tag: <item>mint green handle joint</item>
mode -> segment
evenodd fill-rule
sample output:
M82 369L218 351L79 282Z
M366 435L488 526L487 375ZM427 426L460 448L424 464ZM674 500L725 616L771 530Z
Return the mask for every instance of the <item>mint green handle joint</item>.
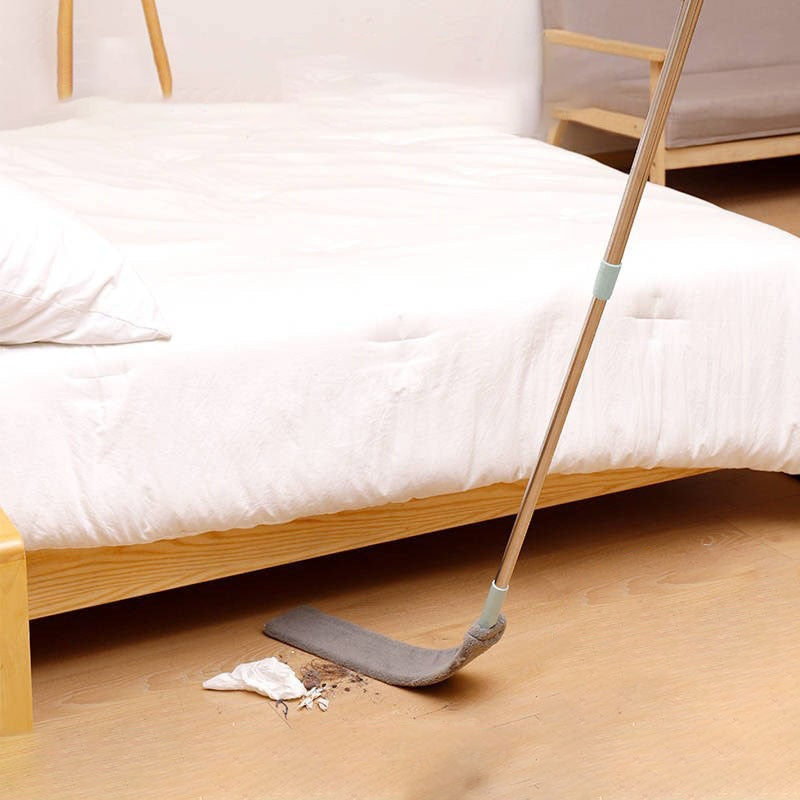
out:
M622 265L612 265L603 260L598 270L594 286L593 294L596 299L606 301L611 297Z
M509 587L501 588L497 587L496 583L493 580L485 602L484 608L478 623L481 628L490 629L496 624Z

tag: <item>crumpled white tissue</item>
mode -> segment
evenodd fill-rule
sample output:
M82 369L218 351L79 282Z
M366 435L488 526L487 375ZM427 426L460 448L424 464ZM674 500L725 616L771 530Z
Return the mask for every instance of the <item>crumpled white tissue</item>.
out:
M204 682L203 688L215 690L249 690L275 700L286 700L293 699L306 695L307 690L292 669L286 664L274 657L270 657L257 661L239 664L232 672L220 674Z

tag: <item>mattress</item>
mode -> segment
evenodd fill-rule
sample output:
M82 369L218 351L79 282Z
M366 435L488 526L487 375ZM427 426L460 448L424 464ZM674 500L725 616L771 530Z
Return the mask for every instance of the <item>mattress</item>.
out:
M625 176L586 158L508 133L470 97L414 86L341 98L328 96L265 104L139 105L91 99L69 105L65 119L0 134L0 170L72 211L116 243L152 290L173 332L172 340L98 347L40 344L0 348L0 502L31 549L135 543L403 501L523 478L529 473L583 318ZM660 186L648 186L613 300L608 307L552 467L561 474L629 467L732 467L800 471L800 239Z

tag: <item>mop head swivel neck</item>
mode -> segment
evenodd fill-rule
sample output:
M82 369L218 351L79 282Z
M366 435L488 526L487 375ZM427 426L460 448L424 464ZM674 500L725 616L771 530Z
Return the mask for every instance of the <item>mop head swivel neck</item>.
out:
M440 683L498 642L504 633L506 621L502 614L491 628L484 628L477 622L470 627L459 647L443 650L430 649L411 645L394 640L308 606L300 606L268 622L264 627L264 633L268 636L391 685L415 687Z

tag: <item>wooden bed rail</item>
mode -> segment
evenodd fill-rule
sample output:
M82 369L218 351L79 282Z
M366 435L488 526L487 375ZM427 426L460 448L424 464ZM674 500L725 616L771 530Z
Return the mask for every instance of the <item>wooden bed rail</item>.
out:
M29 611L31 619L215 579L515 514L522 498L526 481L501 483L457 493L299 519L287 523L219 532L212 532L142 544L71 549L34 550L28 553ZM667 481L708 470L650 469L627 469L588 474L550 475L546 481L537 507L546 507Z
M207 533L137 545L35 550L25 553L21 536L0 510L0 734L20 733L32 728L29 620L54 614L351 549L514 514L518 508L526 482L500 483L463 492L308 518L277 525L263 525L256 528ZM549 475L538 502L540 508L677 479L710 471L658 468L616 470L589 474Z
M26 559L26 555L21 536L0 508L0 735L19 733L32 729L32 697Z
M59 99L63 100L72 97L73 84L73 0L59 0L57 31L57 87ZM152 51L158 75L163 97L168 99L172 93L172 76L155 0L141 0Z

